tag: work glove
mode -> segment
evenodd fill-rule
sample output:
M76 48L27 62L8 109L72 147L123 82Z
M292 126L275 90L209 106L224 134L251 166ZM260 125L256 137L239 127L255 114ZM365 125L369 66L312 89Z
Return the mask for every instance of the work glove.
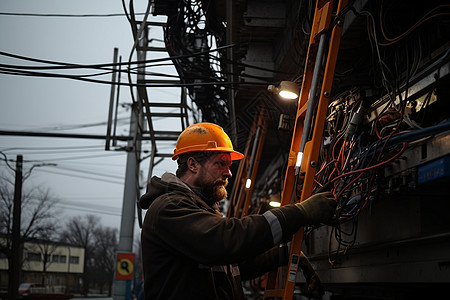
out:
M307 226L313 225L321 223L326 223L331 220L335 212L337 204L335 200L334 195L330 192L322 192L314 195L299 203L296 203L295 206L301 211L302 215L302 223Z
M314 299L320 299L324 295L324 291L319 277L317 273L313 268L311 264L306 256L303 252L300 252L299 266L303 272L303 274L306 280L306 291L303 292Z

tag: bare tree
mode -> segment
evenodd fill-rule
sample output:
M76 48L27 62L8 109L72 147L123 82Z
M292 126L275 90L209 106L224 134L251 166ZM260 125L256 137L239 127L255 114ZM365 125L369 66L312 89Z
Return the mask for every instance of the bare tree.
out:
M90 284L91 274L95 269L94 262L95 264L94 253L96 246L95 232L99 229L100 218L93 215L87 215L83 216L77 216L70 219L66 224L64 229L61 234L61 240L70 244L84 248L85 250L84 271L82 276L83 282L83 294L87 296Z
M95 240L96 246L94 254L95 256L96 275L95 277L98 284L102 292L103 287L106 285L108 290L108 296L111 296L112 292L113 277L115 270L115 265L116 253L118 246L118 231L116 228L106 227L99 227L95 233Z
M53 226L49 226L46 231L44 231L38 235L38 239L35 240L35 243L31 244L30 248L26 250L40 253L42 258L42 270L43 274L41 282L43 284L47 284L47 271L50 266L53 262L51 258L53 253L58 249L59 244L56 242L58 238L56 235L56 224Z
M21 228L19 240L20 249L22 253L24 243L32 239L41 239L47 237L53 233L56 227L57 221L57 211L54 207L58 200L50 194L49 189L42 187L35 187L29 188L24 184L21 201ZM0 179L0 233L4 238L0 240L0 251L7 257L9 265L11 265L12 255L12 234L13 218L14 196L14 183L9 174L1 174ZM21 261L20 270L24 260Z

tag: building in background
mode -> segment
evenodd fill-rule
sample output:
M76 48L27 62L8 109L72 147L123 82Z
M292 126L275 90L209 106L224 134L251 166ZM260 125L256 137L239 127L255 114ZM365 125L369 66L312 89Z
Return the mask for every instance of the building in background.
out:
M48 241L37 240L26 242L23 249L23 262L21 276L21 283L31 283L42 284L48 287L53 287L59 289L59 292L75 293L79 291L81 284L81 276L84 271L85 250L83 248L63 243ZM8 259L2 252L0 255L0 286L8 286Z

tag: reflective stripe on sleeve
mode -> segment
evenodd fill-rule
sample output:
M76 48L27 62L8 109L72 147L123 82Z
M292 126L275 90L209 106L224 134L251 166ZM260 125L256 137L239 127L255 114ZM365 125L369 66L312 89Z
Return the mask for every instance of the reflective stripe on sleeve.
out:
M269 224L273 238L274 244L277 244L282 241L283 232L282 229L281 225L278 219L271 211L268 211L263 214Z

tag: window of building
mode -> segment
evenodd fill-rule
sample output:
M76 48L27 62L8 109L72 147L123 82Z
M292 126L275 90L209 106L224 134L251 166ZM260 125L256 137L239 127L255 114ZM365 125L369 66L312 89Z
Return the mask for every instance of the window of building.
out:
M79 257L77 256L70 256L70 260L69 260L71 264L79 264Z
M30 261L40 262L41 260L41 253L38 253L28 252L27 256L27 260Z
M60 255L59 258L59 263L66 263L66 257L67 259L66 255Z
M66 256L64 255L56 255L56 254L52 256L52 262L57 263L66 263Z

